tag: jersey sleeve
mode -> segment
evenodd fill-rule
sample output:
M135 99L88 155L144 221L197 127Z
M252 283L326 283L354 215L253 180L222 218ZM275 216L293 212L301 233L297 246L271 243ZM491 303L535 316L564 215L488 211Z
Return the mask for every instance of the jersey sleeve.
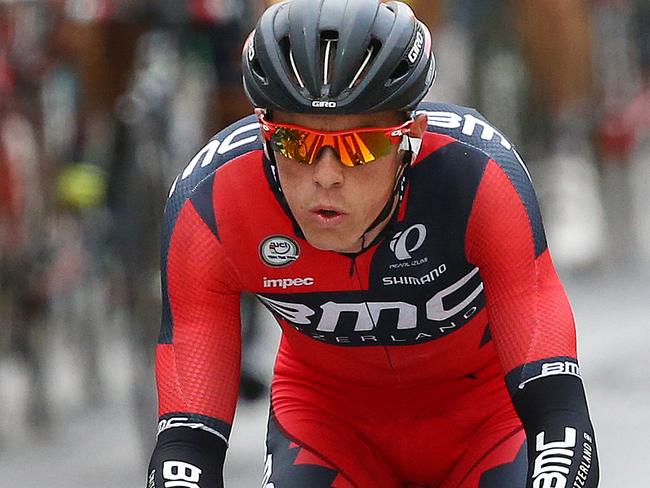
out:
M171 482L195 483L203 488L222 487L222 469L237 398L240 370L240 288L238 276L221 243L212 201L213 176L199 184L189 197L178 203L173 199L167 204L162 254L163 314L161 330L156 352L156 370L159 422L157 444L150 463L149 478L152 487L166 486Z
M466 252L468 259L479 267L484 283L490 330L514 406L522 421L528 440L529 473L527 486L565 486L596 487L598 482L598 467L595 442L577 361L575 325L570 305L562 285L555 271L546 243L539 209L531 183L523 163L517 157L503 165L491 160L487 163L474 200L466 232Z

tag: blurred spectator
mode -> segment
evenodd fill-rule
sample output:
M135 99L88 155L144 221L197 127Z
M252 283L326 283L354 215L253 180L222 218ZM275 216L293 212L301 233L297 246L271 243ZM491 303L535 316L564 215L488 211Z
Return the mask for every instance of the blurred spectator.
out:
M599 177L590 142L590 134L594 120L594 95L591 60L591 21L588 2L581 0L567 2L563 0L486 0L479 5L475 2L465 1L453 2L411 0L413 7L428 20L436 34L446 36L441 43L461 44L461 49L450 49L449 45L439 47L439 70L442 74L430 97L440 99L437 91L461 98L452 101L476 106L492 119L505 121L505 132L524 148L524 157L531 169L542 206L547 234L556 264L563 269L584 268L597 263L602 255L604 243L604 213L600 196ZM450 89L448 84L466 84L464 93L456 86ZM468 42L458 41L458 28ZM449 23L458 27L450 30Z
M94 402L102 397L98 366L97 342L102 328L112 317L96 317L102 306L94 294L98 286L113 292L101 299L127 314L125 332L136 356L150 355L159 323L158 245L162 207L172 178L197 149L220 128L252 111L241 89L240 49L260 0L50 0L42 2L0 2L0 172L0 318L9 326L10 346L19 352L34 379L33 390L41 405L46 401L42 382L43 334L64 332L74 338L67 344L80 356L87 395ZM151 367L139 360L133 384L138 411L151 417L137 423L148 431L155 423ZM255 399L264 388L253 375L241 391ZM46 328L45 314L58 313L54 330Z

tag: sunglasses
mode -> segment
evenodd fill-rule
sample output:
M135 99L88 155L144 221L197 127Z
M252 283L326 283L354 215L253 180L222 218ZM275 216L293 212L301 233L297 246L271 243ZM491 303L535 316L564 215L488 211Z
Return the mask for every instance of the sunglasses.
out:
M292 160L302 164L310 165L317 159L321 149L325 147L330 147L334 149L343 165L350 167L371 163L377 159L391 154L395 145L400 144L399 149L410 150L410 138L406 137L414 122L413 118L398 126L383 128L363 128L341 131L326 132L309 129L298 125L280 124L268 122L261 113L258 117L261 125L264 139L269 142L273 150Z

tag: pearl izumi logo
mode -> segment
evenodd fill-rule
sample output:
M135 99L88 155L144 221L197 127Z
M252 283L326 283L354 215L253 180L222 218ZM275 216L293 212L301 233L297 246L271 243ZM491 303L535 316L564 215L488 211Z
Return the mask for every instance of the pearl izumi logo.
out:
M281 267L286 266L298 259L300 251L297 243L291 239L283 236L273 236L264 240L260 247L260 253L261 257L266 264L272 267Z
M426 227L422 224L416 224L403 231L396 234L390 242L390 249L400 261L412 259L411 253L420 248L426 239Z

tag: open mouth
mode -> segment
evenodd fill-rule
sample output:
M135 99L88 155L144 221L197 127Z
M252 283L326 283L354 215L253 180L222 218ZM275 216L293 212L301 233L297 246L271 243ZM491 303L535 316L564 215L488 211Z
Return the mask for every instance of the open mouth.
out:
M322 217L329 218L335 217L342 214L334 210L321 209L316 212Z

